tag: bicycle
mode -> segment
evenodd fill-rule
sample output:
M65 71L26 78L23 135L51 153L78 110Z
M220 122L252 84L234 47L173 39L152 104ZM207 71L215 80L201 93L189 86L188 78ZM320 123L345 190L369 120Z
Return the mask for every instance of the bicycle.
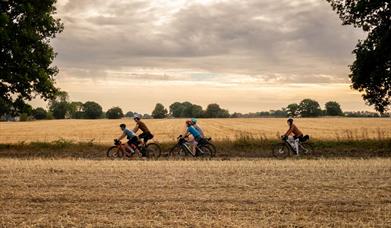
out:
M142 145L131 145L131 149L130 150L126 144L127 143L121 143L121 141L116 139L114 141L114 146L112 146L108 149L106 153L107 157L114 159L121 158L125 155L125 156L130 158L135 156L136 155L141 158L143 150L145 151L146 157L151 158L157 158L161 155L161 150L159 145L155 143L148 143L146 146Z
M286 157L291 156L295 154L298 156L301 155L306 155L306 156L310 155L314 155L314 148L312 144L308 142L309 138L309 136L307 135L303 137L302 141L296 139L298 144L298 151L296 154L296 150L294 145L295 141L289 140L287 136L281 138L283 142L281 143L274 144L272 148L272 155L277 158L281 159L285 159Z
M211 156L214 157L216 156L217 150L215 145L211 142L212 138L208 137L210 138L204 138L197 144L202 145L209 147L209 148L211 151Z
M176 145L170 149L168 156L171 157L186 157L190 155L190 156L195 157L212 157L213 155L213 151L206 145L198 145L197 144L195 154L193 151L189 142L181 135L177 137L178 141Z

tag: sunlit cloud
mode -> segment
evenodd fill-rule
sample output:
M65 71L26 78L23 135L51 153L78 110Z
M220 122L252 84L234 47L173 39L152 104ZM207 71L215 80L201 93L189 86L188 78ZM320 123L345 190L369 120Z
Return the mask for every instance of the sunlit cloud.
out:
M55 64L59 67L58 85L69 92L74 100L100 100L106 108L118 101L107 94L121 94L112 91L106 93L101 85L118 87L120 91L127 90L131 94L135 93L146 101L137 108L147 111L156 102L172 102L186 99L204 104L213 102L224 103L233 111L255 111L278 107L293 100L308 97L318 98L322 100L339 100L350 109L367 109L358 94L349 88L348 65L354 60L351 52L356 42L364 35L354 28L341 26L340 20L326 1L308 0L293 1L253 0L234 1L212 0L133 0L58 0L58 15L65 24L65 30L52 42L58 54ZM256 99L248 97L242 101L246 90L254 97L264 96L268 99ZM284 96L272 95L272 92L284 92ZM189 96L186 91L196 94L196 96ZM334 88L339 92L329 93ZM241 96L242 102L235 98ZM155 100L153 94L159 94Z

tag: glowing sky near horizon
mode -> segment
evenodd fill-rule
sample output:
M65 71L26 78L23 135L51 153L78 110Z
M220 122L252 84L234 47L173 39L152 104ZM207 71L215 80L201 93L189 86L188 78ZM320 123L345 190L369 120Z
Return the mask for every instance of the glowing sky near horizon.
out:
M348 66L353 60L352 51L358 39L362 39L364 35L360 30L347 26L342 26L338 17L326 1L302 0L298 1L284 0L279 1L269 0L196 0L192 1L178 0L156 0L152 1L134 0L59 0L57 4L58 12L57 17L61 18L66 29L52 42L58 54L55 63L61 71L57 77L57 85L70 94L71 100L85 101L94 100L101 104L106 109L117 105L125 110L150 113L156 103L160 102L167 106L176 101L188 101L205 106L210 103L217 103L233 112L253 112L280 108L306 98L316 99L323 105L325 101L334 100L340 102L344 110L373 110L365 105L359 93L350 89L348 76L349 72ZM35 106L44 104L39 101L35 101Z

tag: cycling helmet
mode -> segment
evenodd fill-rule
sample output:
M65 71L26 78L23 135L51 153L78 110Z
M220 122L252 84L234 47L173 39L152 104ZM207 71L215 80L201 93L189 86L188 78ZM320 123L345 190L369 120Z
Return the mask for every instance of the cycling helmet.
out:
M141 115L139 114L134 114L134 117L132 117L136 120L140 120L141 119Z
M122 123L119 125L121 129L122 129L126 128L126 124Z
M197 123L197 119L196 118L192 118L191 121L194 125L195 124Z

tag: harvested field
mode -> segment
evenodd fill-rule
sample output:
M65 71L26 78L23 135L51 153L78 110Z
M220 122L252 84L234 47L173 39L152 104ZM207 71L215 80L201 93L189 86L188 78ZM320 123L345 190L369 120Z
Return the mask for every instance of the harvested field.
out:
M112 143L112 139L118 136L120 133L118 125L123 122L132 127L134 123L133 119L111 120L104 119L102 120L57 120L22 122L0 122L0 143L9 143L39 141L49 142L61 139L70 140L77 142L86 142L91 141L102 144ZM311 135L314 138L325 140L339 140L380 139L391 138L391 119L381 118L306 118L296 120L297 125L307 134ZM242 135L248 135L270 139L275 139L287 129L286 121L282 118L258 118L256 119L200 119L199 122L207 134L215 139L234 139ZM155 139L161 142L173 141L184 130L184 119L165 119L161 120L144 120L155 135Z
M284 160L192 161L105 161L79 160L32 160L0 159L0 224L7 227L12 226L115 226L144 227L179 226L202 227L208 226L225 227L315 226L391 226L391 181L391 159L347 160Z

